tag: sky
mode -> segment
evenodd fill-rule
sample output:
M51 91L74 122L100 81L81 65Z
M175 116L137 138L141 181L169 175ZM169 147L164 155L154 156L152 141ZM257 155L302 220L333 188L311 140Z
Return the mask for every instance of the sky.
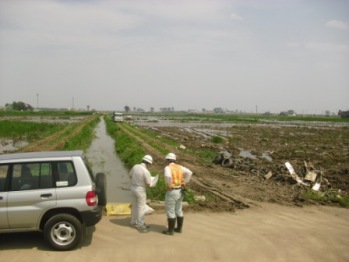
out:
M37 107L107 110L124 110L126 105L133 110L139 108L146 111L172 108L179 110L210 111L217 107L226 110L251 113L278 112L292 110L299 114L323 114L327 111L337 114L339 110L349 110L349 0L146 0L0 0L0 107L18 100Z

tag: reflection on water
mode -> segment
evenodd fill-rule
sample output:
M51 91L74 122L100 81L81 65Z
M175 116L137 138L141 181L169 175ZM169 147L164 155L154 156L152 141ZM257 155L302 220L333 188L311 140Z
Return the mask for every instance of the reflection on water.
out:
M57 124L61 123L62 124L67 124L76 123L81 121L87 116L76 116L62 117L46 116L48 117L40 116L30 116L26 117L20 116L3 116L2 115L1 120L20 121L29 122L48 123L52 123Z
M122 162L116 154L114 146L114 140L107 134L106 129L105 123L102 117L100 122L95 130L96 136L90 147L86 153L86 155L92 167L94 174L98 172L103 172L106 174L107 194L107 203L130 203L131 195L129 189L130 185L130 181L128 177L129 172L125 167Z
M0 154L5 153L10 153L28 145L29 143L26 141L15 141L11 139L0 138Z

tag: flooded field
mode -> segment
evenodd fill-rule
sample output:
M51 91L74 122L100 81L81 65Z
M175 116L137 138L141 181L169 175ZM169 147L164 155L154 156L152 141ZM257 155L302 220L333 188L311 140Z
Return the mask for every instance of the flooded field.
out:
M11 116L1 116L0 120L5 122L0 122L0 129L1 125L8 121L35 123L39 123L56 124L64 126L65 125L81 122L85 117L80 116L58 117L53 117L33 116L29 117ZM14 152L29 145L29 141L28 141L26 136L21 133L13 138L0 137L0 154L5 153L9 153ZM35 130L33 127L34 131L35 134Z
M315 167L315 171L323 178L320 191L326 193L344 196L349 196L349 123L321 123L313 122L293 123L289 122L266 124L208 122L155 119L148 121L141 119L136 119L131 123L114 123L122 129L135 127L132 134L155 160L151 171L161 174L164 168L163 155L153 144L163 149L177 154L180 162L190 168L194 172L192 188L198 195L203 195L209 191L213 193L219 192L218 197L224 201L215 201L198 204L196 207L214 211L227 210L248 206L251 201L271 202L286 205L292 204L299 205L313 203L302 196L309 188L297 184L285 167L285 163L290 162L296 171L304 179L306 174L304 168L306 162ZM105 123L102 117L95 130L96 136L86 154L95 173L104 172L107 178L107 198L109 203L130 203L130 197L128 171L116 154L114 148L114 140L107 134ZM25 140L18 143L3 140L0 144L0 154L5 151L9 152L25 145ZM222 152L230 153L229 161L215 163L212 156L215 152L217 156ZM160 139L167 138L177 145L171 146ZM203 159L200 155L210 151L210 158ZM46 148L48 144L44 138L41 146ZM136 126L151 130L149 134ZM215 141L216 136L220 138L219 142ZM56 118L49 121L61 121ZM331 202L323 203L331 205ZM48 120L43 117L42 121Z
M20 121L31 122L53 123L63 123L61 124L68 123L74 123L82 121L85 117L85 116L57 117L53 117L33 116L29 117L15 116L2 116L1 119L2 120Z

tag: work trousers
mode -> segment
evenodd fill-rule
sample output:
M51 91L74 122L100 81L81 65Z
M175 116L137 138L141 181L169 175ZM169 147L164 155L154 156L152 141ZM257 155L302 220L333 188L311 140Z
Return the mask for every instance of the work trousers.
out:
M168 190L165 197L165 206L167 217L170 218L183 217L182 205L183 197L180 189L176 189L178 190Z
M132 184L131 189L131 221L129 221L133 224L137 224L138 227L143 227L144 225L144 218L147 210L146 205L146 189L145 187L137 186L133 186Z

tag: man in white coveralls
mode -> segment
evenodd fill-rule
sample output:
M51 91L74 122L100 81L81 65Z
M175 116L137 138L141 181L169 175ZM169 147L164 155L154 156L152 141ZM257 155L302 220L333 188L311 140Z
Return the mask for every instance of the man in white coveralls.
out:
M145 224L144 219L147 211L146 196L146 188L151 185L152 179L151 175L148 169L148 165L151 165L153 161L152 157L150 155L146 155L142 158L142 162L133 166L129 174L131 181L131 218L130 225L136 225L140 232L148 232L148 226Z

